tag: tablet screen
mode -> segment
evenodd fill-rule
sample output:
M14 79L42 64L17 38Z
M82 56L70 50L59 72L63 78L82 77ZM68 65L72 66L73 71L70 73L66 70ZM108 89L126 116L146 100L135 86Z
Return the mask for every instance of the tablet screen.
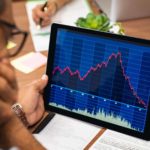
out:
M94 34L67 29L58 28L56 34L55 48L52 72L51 84L48 85L49 94L47 94L48 101L48 105L66 111L71 112L113 124L136 131L142 133L144 132L146 121L149 102L150 88L150 46L131 41L117 39Z

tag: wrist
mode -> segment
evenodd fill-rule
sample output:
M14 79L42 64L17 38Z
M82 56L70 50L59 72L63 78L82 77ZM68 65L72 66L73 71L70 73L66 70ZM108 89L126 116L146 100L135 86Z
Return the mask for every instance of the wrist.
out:
M53 4L55 8L55 13L62 7L66 4L72 0L49 0L49 4Z
M21 104L19 103L14 103L16 104L12 105L12 107L11 107L13 111L15 114L27 128L29 127L29 123L26 117L26 115Z
M58 8L58 5L56 1L54 0L49 0L48 3L47 7L43 10L46 11L48 10L46 9L50 9L51 13L51 15L53 15L57 12Z

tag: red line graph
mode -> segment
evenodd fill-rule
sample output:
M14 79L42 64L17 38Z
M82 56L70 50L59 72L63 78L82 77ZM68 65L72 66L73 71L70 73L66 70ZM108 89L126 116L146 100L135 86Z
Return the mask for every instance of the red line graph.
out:
M121 67L122 73L126 81L128 82L130 89L135 97L137 98L139 104L141 104L145 107L147 107L147 106L144 101L139 98L141 97L139 97L131 84L131 83L128 76L125 73L125 72L122 62L121 56L122 56L120 52L119 52L116 54L113 53L113 54L109 56L108 60L106 62L102 62L102 63L96 65L96 67L92 67L88 70L84 76L82 76L81 77L80 72L81 71L77 70L74 72L72 72L70 68L68 66L63 69L62 70L59 66L55 67L52 73L53 75L58 71L61 73L59 74L64 74L65 72L69 72L70 76L74 76L77 75L80 81L81 81L85 80L87 76L91 73L91 71L95 72L96 71L99 69L104 68L106 68L110 60L114 57L115 59L119 58L119 60Z

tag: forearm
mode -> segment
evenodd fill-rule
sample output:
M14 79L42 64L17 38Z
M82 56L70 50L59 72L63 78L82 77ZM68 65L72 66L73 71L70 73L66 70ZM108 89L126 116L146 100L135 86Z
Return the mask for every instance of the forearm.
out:
M17 117L16 117L12 115L11 119L6 123L0 126L0 147L5 149L9 148L13 146L15 146L22 150L39 150L43 150L45 149L41 144L36 141L32 135L24 126Z
M71 0L49 0L49 2L55 2L57 5L57 9L59 9L69 2L73 1Z

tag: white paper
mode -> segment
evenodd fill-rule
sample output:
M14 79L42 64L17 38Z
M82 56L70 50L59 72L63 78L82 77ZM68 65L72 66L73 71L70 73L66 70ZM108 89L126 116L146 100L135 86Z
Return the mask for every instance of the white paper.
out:
M18 70L22 72L27 74L46 64L47 60L47 57L40 53L36 52L30 52L22 56L11 61L11 64Z
M46 148L52 150L81 150L85 148L87 144L91 141L100 130L101 128L97 126L92 125L85 122L80 121L72 118L60 115L57 114L49 123L39 134L35 134L36 139Z
M73 1L69 3L59 10L52 18L52 22L63 24L65 24L75 26L75 21L80 17L84 17L91 11L88 5L86 0L73 0ZM44 28L40 30L37 30L35 25L32 19L32 9L38 4L40 4L44 2L45 1L28 1L26 4L26 8L29 20L31 34L34 46L36 51L41 51L48 50L50 34L50 24L49 26ZM42 35L42 34L46 34L47 35Z
M109 130L106 130L104 134L100 137L90 149L91 150L105 150L103 149L108 150L150 150L150 142L148 141L147 141L137 138L127 135L117 132Z

